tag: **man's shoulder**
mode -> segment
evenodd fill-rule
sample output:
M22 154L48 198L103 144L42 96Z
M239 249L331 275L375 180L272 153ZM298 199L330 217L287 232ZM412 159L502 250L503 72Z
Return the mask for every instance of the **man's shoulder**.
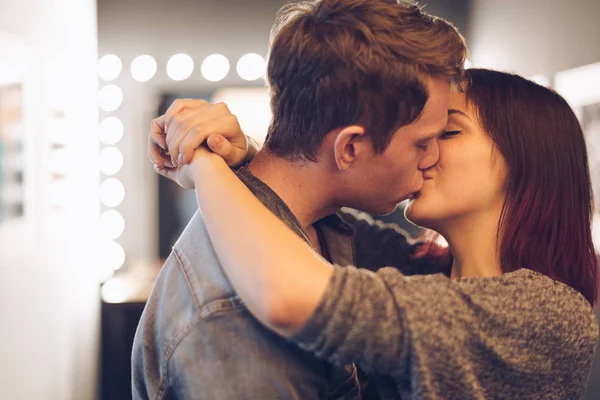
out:
M172 253L176 258L182 273L185 277L188 287L199 307L203 307L212 301L236 296L224 272L211 241L201 212L197 211L194 215L173 247Z

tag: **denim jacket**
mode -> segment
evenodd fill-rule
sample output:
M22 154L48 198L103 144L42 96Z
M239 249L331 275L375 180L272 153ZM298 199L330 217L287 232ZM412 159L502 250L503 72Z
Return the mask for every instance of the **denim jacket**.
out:
M229 283L214 251L200 211L198 210L174 246L159 275L145 308L134 339L132 359L132 388L135 399L361 399L361 388L355 365L335 366L319 359L261 325L248 311ZM317 223L332 262L342 266L352 264L376 269L385 265L404 267L411 264L408 257L412 245L404 232L393 226L377 223L365 214L348 211L325 218ZM240 178L265 205L308 242L308 236L287 206L271 189L242 167L237 173ZM234 252L236 239L233 226L231 241ZM353 241L361 244L355 249Z

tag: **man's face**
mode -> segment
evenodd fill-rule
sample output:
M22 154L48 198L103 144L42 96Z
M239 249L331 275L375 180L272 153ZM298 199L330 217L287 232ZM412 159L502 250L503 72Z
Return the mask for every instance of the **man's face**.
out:
M389 145L383 153L375 154L365 163L359 184L362 191L355 199L360 203L350 206L377 214L387 214L393 211L399 203L420 190L423 183L423 170L430 168L438 162L439 156L437 139L444 131L448 118L448 107L450 92L449 84L445 79L435 78L429 78L426 83L429 94L429 98L421 114L416 121L399 129L394 135Z

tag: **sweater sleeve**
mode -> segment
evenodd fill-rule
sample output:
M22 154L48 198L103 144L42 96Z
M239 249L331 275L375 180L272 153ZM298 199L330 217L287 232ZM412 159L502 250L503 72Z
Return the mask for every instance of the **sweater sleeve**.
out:
M355 362L367 372L397 376L405 374L410 356L410 342L412 334L408 311L413 308L422 311L429 306L425 295L415 293L414 286L422 286L418 281L428 280L428 285L443 288L448 279L442 276L429 276L416 280L390 268L383 268L375 272L348 266L343 268L337 267L330 281L324 297L316 312L305 325L292 339L308 350L334 363L343 364L347 362ZM451 293L446 293L445 297L452 297ZM441 300L439 294L434 298Z
M469 397L486 397L493 390L510 382L515 388L535 385L553 387L563 371L591 363L598 328L594 318L590 318L589 306L582 303L581 296L548 279L498 277L494 279L451 280L441 274L422 276L406 276L393 268L383 268L375 272L349 266L336 269L320 305L311 318L292 339L302 347L331 362L342 364L354 362L367 372L392 376L397 381L411 381L412 389L442 396L450 391Z

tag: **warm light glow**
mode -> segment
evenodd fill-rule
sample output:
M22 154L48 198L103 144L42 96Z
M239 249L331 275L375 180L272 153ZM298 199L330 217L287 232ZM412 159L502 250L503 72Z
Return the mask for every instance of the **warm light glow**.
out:
M103 119L100 124L100 138L101 142L107 145L113 145L119 142L123 135L124 131L124 127L122 121L118 118L112 116Z
M97 68L99 77L105 81L111 81L117 78L120 74L122 70L122 63L119 57L115 55L104 55L98 62Z
M117 110L121 106L123 99L123 92L118 86L114 85L108 85L100 89L98 96L98 103L101 109L106 112L111 112Z
M154 58L148 55L141 55L134 59L131 65L131 75L135 80L140 82L144 82L148 81L153 78L156 73L157 69L157 64Z
M104 235L107 239L116 239L121 236L124 231L125 227L125 222L123 216L118 212L114 210L106 210L102 215L100 221L100 226L102 231Z
M100 154L100 170L106 175L113 175L119 172L123 165L123 156L120 150L114 147L106 147Z
M237 72L240 77L245 80L249 81L253 81L259 79L264 76L265 72L266 64L264 59L260 54L250 53L245 55L240 58L237 64Z
M123 184L118 180L113 178L109 178L102 183L100 187L100 198L103 204L109 207L115 207L121 204L124 199L125 195L125 190Z
M186 79L190 77L194 69L194 61L189 55L185 54L176 54L170 58L167 64L167 73L170 78L176 81L181 81Z
M230 66L228 59L224 56L220 54L214 54L207 57L203 62L201 68L201 72L205 79L214 82L219 81L225 78L229 72Z

